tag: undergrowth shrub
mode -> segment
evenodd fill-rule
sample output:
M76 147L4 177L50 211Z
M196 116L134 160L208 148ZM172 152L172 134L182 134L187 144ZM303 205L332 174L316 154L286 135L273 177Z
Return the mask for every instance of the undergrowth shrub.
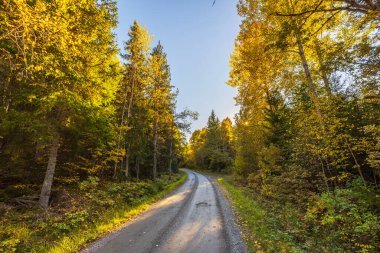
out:
M376 188L364 185L360 178L352 180L345 188L337 188L332 191L327 191L312 195L306 188L310 186L305 179L304 185L298 185L292 188L274 187L270 194L265 193L259 189L254 189L253 186L260 187L258 177L252 176L248 178L249 185L245 186L234 184L234 188L244 189L243 193L249 195L239 204L247 223L252 223L250 230L254 239L260 242L265 252L350 252L380 252L380 201L378 192ZM238 200L238 191L234 192L230 185L228 189L234 198ZM272 185L280 185L280 178L271 181ZM292 177L302 178L305 174L299 174ZM286 197L287 192L293 196ZM306 190L302 197L302 189ZM258 212L262 215L257 216ZM289 244L292 248L290 251Z
M0 203L0 252L47 252L49 248L57 242L73 235L83 233L100 222L104 222L104 227L108 228L107 222L114 218L121 220L126 210L142 203L146 200L160 192L174 182L178 181L181 176L176 174L170 181L168 176L163 176L155 182L150 180L138 181L131 181L118 183L106 181L100 182L99 178L91 176L74 187L69 187L65 190L55 189L56 192L63 192L66 194L57 194L48 212L44 213L37 207L16 207ZM89 238L96 238L96 234L88 234ZM109 230L113 227L109 225Z
M316 236L323 240L323 243L320 242L312 246L317 247L324 244L335 248L339 247L346 251L359 252L378 252L380 249L380 220L379 216L380 204L380 199L376 196L376 192L374 188L366 186L362 183L361 179L355 179L346 189L337 189L332 192L325 192L318 196L309 203L309 207L306 214L307 220Z

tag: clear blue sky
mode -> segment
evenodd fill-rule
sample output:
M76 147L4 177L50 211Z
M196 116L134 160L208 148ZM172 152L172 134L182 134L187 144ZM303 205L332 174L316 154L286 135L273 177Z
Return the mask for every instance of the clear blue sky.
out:
M225 84L228 79L229 69L229 57L233 49L234 41L239 30L240 19L236 12L236 0L217 0L216 4L212 6L213 0L118 0L119 14L119 25L116 32L120 48L122 48L122 42L127 40L128 31L135 18L142 25L146 27L154 37L153 46L160 40L168 56L168 61L171 67L172 79L172 84L178 88L180 93L178 99L178 111L188 108L200 113L199 120L193 123L193 130L205 126L208 117L213 108L220 119L228 116L232 119L237 110L234 99L237 91Z

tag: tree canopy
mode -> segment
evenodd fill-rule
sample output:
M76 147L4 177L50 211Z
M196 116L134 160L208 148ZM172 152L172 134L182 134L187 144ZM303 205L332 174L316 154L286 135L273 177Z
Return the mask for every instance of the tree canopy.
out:
M15 185L29 185L36 189L42 186L39 196L40 207L47 209L51 200L51 192L60 187L74 185L90 176L96 176L104 180L124 181L133 178L157 178L160 174L175 170L182 158L184 137L183 129L176 122L177 113L175 108L177 92L171 82L170 68L161 42L151 50L152 35L135 20L128 33L129 38L120 54L113 31L117 24L116 2L107 0L97 1L48 1L42 0L32 1L20 0L3 2L0 7L0 70L1 80L0 139L1 187L6 189ZM5 199L11 199L23 193L10 191L10 195L1 196ZM189 115L184 113L183 120Z

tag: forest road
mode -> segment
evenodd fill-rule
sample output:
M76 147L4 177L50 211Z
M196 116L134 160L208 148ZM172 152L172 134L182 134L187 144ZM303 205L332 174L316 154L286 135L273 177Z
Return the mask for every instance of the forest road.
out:
M130 222L124 227L110 235L103 238L96 242L89 248L83 251L87 253L191 253L231 253L246 252L244 243L236 226L234 226L233 216L227 201L222 195L221 191L204 175L185 169L184 171L188 174L188 178L184 184L165 198L155 204L147 211Z

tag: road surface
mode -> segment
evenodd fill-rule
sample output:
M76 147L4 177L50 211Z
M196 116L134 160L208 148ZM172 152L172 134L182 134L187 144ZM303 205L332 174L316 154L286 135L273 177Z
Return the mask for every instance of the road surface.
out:
M94 253L194 253L216 253L245 252L245 247L238 231L237 225L231 224L233 219L230 210L225 211L224 209L229 209L228 203L207 177L201 174L188 170L184 170L188 175L187 181L171 194L154 205L147 211L132 221L120 230L96 242L89 248L84 251ZM231 229L236 231L231 233Z

